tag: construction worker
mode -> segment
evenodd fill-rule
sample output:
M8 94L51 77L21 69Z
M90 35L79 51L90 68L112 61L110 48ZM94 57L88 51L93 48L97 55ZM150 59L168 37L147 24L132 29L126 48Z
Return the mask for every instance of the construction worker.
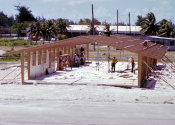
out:
M134 72L135 73L134 69L135 65L134 59L135 58L131 57L131 63L132 69L131 67L131 72Z
M80 50L81 56L82 58L84 55L84 48L81 46Z
M111 65L112 67L111 68L111 72L115 72L115 65L118 61L115 56L114 58L113 56Z
M75 54L74 57L74 59L76 67L79 67L80 61L78 54Z

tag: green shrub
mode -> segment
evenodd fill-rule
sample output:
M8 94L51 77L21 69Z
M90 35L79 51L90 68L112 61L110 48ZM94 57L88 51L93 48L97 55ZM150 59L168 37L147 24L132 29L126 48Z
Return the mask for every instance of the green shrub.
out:
M0 46L23 46L24 45L25 46L30 44L28 41L22 40L6 39L0 39Z
M9 62L18 61L20 59L20 55L15 55L11 56L3 57L0 58L0 62Z
M66 35L62 34L58 34L58 39L61 40L66 39L68 37Z

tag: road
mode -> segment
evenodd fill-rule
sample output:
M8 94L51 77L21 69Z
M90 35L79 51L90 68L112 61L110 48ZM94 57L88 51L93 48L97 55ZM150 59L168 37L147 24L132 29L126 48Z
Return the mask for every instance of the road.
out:
M33 101L27 100L29 101L19 101L15 103L7 102L0 104L0 125L174 125L175 121L175 105L167 104L151 104L133 103L101 102L85 102L69 101L43 100Z
M6 51L0 50L0 56L2 56L5 52Z

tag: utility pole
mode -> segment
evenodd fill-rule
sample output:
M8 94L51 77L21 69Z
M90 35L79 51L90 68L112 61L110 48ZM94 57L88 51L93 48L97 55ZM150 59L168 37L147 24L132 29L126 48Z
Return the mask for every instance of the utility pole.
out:
M131 36L131 30L130 17L130 11L129 13L129 33Z
M93 4L92 5L92 25L93 31L93 35L95 35L94 24L94 15Z
M117 10L117 35L118 33L118 8Z
M92 5L92 26L93 30L92 28L93 32L92 30L93 33L91 34L95 35L94 22L94 16L93 3ZM95 41L94 43L94 52L95 50Z

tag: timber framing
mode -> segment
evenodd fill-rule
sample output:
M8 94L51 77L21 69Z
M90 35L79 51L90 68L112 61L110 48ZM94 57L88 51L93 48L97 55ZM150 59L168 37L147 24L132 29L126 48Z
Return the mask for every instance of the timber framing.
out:
M144 46L144 40L136 39L138 38L130 36L124 35L113 35L109 37L107 36L92 35L88 36L80 36L67 39L63 40L57 41L53 43L37 46L29 48L16 51L3 54L3 56L8 56L16 54L21 54L21 69L22 83L24 83L24 57L25 53L27 53L28 71L28 79L30 79L30 68L31 52L33 55L33 60L32 65L36 66L36 51L39 55L38 61L39 65L43 59L42 63L46 63L46 53L48 50L49 54L49 67L51 67L51 61L54 61L56 57L58 63L59 56L63 53L66 54L71 54L71 58L73 55L77 51L76 45L86 45L86 50L85 48L86 54L86 58L88 61L89 55L89 43L97 43L103 45L110 46L117 49L125 50L138 54L138 86L140 87L142 82L148 74L151 71L144 65L143 60L145 62L151 67L155 66L158 60L163 58L168 50L168 47L150 42L147 42L147 46Z
M153 42L148 42L148 46L146 47L142 45L144 41L131 36L121 35L117 35L109 37L105 36L93 36L89 35L91 36L80 36L67 39L58 41L54 43L48 44L43 45L29 48L16 51L3 54L3 56L7 56L17 54L19 54L23 52L33 51L41 49L48 49L58 47L62 47L65 49L66 47L78 45L85 44L93 43L96 42L103 45L111 46L117 49L120 49L125 50L145 56L157 59L162 59L168 49L168 47L159 44L151 43Z

